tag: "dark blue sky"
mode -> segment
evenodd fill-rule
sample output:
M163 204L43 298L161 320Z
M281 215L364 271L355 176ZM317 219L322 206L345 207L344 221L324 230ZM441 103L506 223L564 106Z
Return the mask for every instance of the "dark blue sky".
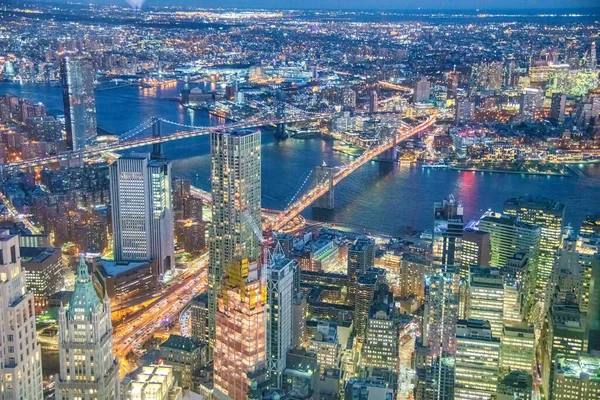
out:
M179 5L203 7L237 7L258 8L301 9L311 8L318 9L391 9L400 10L421 8L438 10L451 9L524 9L573 8L598 7L598 3L594 0L369 0L231 0L146 0L144 4L153 5ZM125 0L74 0L87 3L110 4L126 4ZM73 0L57 0L65 2Z

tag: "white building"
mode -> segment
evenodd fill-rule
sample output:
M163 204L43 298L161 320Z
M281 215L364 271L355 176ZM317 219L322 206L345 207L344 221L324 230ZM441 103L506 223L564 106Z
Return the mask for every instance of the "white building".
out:
M158 277L174 267L174 238L173 215L171 193L171 164L167 162L151 160L147 154L134 154L118 158L110 167L110 190L111 196L114 251L116 261L136 261L155 260L157 267L155 273Z
M281 375L286 367L286 355L292 346L292 304L295 293L294 282L298 276L299 265L296 261L286 258L279 242L267 265L267 303L268 307L267 322L267 360L269 375L276 377L279 384Z
M2 360L0 364L0 384L2 391L0 398L5 399L16 399L31 400L43 399L41 352L36 336L33 293L26 292L25 273L21 268L20 259L19 236L11 235L8 230L0 231L0 349Z
M81 257L78 268L74 290L68 310L61 306L59 313L59 362L60 370L56 377L55 396L57 400L120 400L119 373L119 365L113 351L112 327L109 300L106 295L102 301L94 289L85 259Z

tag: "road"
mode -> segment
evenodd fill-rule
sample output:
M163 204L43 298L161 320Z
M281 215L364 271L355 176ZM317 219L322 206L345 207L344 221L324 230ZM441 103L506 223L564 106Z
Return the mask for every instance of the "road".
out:
M9 212L15 221L21 222L30 230L32 234L40 234L43 232L38 228L24 215L18 213L18 212L11 203L4 195L5 194L0 193L0 201L2 201L9 211Z
M140 355L143 344L154 335L157 330L177 320L179 314L191 299L195 297L207 288L208 278L208 253L204 253L197 265L185 272L183 276L178 278L178 282L163 290L161 294L161 300L154 303L137 319L129 323L116 328L113 333L113 342L115 354L123 360L131 350Z

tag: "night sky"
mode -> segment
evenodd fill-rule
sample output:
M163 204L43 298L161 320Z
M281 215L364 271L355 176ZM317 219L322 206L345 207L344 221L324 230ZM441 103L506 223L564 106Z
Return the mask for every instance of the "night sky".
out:
M598 7L598 3L594 0L465 0L328 0L147 0L143 3L150 5L178 5L202 7L234 7L257 8L302 9L312 8L317 9L387 9L404 10L421 8L434 10L465 9L480 9L484 10L497 9L524 9L575 8ZM126 0L78 0L85 3L112 4L126 4ZM69 0L52 0L66 2Z

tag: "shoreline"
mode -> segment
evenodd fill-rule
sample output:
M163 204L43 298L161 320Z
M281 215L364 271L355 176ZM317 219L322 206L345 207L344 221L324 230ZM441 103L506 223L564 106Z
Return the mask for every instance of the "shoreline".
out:
M568 177L572 177L572 174L568 174L548 172L540 172L522 171L500 170L496 169L478 168L459 167L451 166L446 167L451 170L460 171L482 172L499 173L513 174L534 175L545 176Z

